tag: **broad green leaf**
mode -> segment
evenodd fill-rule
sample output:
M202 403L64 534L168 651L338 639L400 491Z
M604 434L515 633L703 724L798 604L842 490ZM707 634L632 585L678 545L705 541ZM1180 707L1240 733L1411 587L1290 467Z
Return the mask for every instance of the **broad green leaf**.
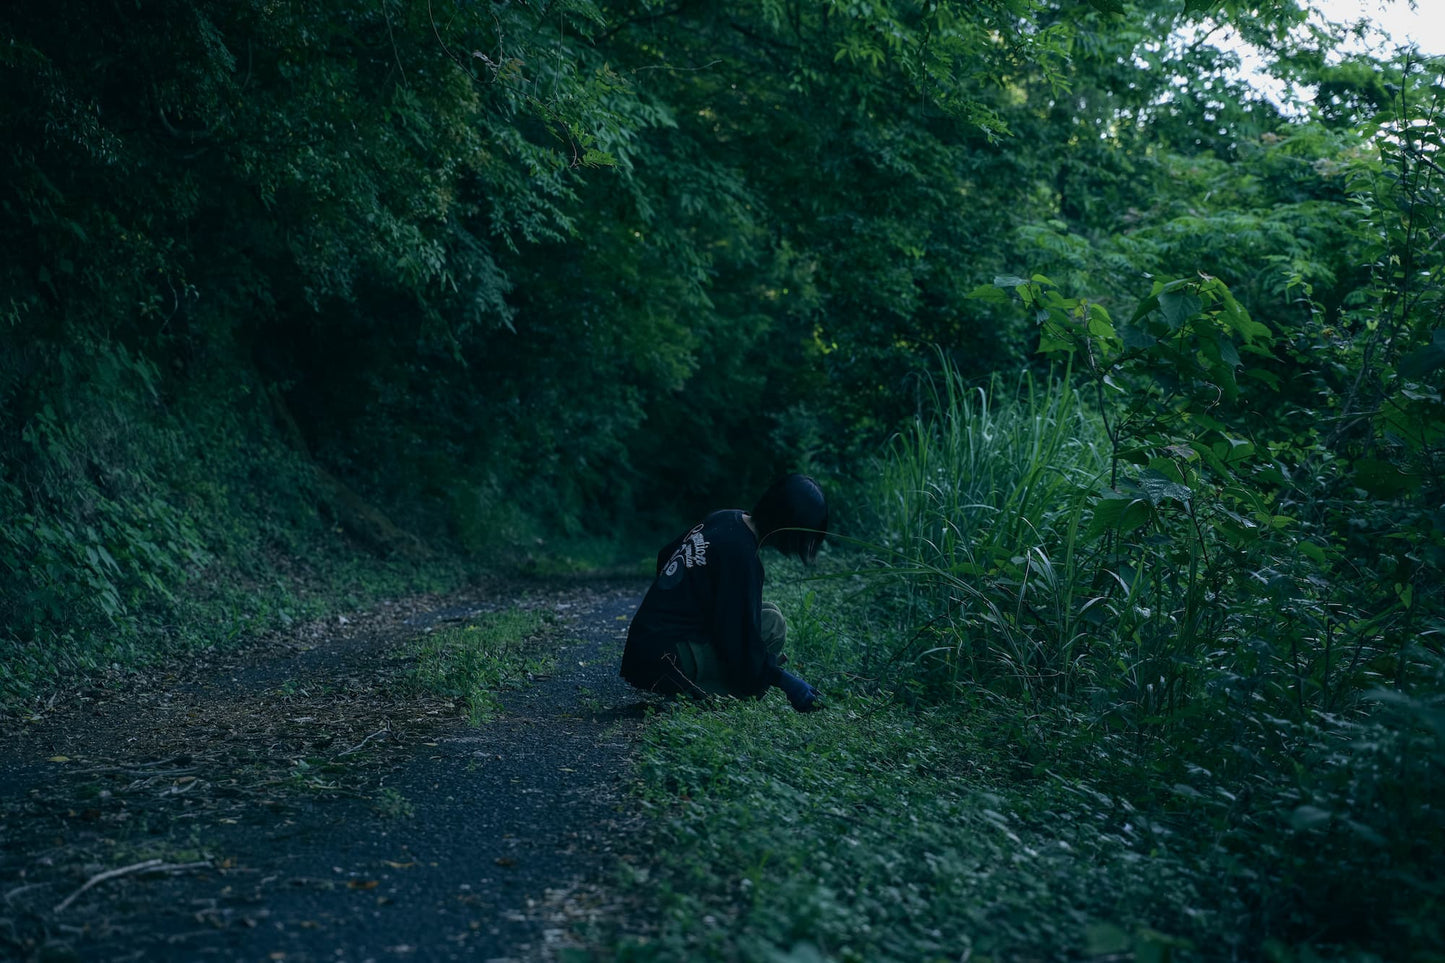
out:
M1161 312L1171 330L1177 331L1192 318L1202 311L1203 303L1195 293L1170 291L1160 295L1158 300Z
M1064 351L1072 352L1077 346L1076 339L1070 336L1056 324L1047 322L1041 326L1038 350L1042 355Z
M1406 355L1398 362L1398 372L1403 378L1420 379L1432 373L1439 368L1445 365L1445 328L1437 328L1433 331L1431 343Z
M1398 466L1390 462L1373 458L1362 458L1355 461L1352 467L1352 477L1355 483L1373 497L1390 498L1418 490L1424 479L1419 475L1402 471Z
M1212 451L1216 458L1225 463L1233 466L1249 458L1255 452L1255 446L1247 440L1236 438L1227 438L1213 444Z
M1096 311L1091 305L1089 313L1087 330L1090 335L1105 340L1117 340L1117 335L1106 314Z
M1220 475L1227 476L1232 475L1232 470L1223 457L1216 451L1216 447L1202 441L1197 440L1189 442L1189 447L1197 453L1204 462Z
M1292 812L1290 818L1291 827L1297 831L1305 831L1323 826L1331 821L1333 817L1333 812L1311 805L1300 805Z
M1241 360L1233 342L1226 336L1216 336L1216 345L1220 359L1232 368L1241 365Z
M1273 390L1278 390L1281 385L1281 379L1275 374L1266 370L1257 368L1251 368L1245 370L1242 374L1246 377L1263 383Z
M999 286L995 284L984 284L976 287L966 296L970 299L994 303L1008 303L1009 299L1005 291Z
M1185 505L1191 501L1192 493L1188 487L1172 480L1155 470L1149 469L1142 473L1137 484L1153 505L1157 506L1165 500L1173 500Z
M1138 323L1159 307L1159 299L1157 295L1152 295L1141 300L1131 318L1131 323Z
M1131 323L1123 328L1122 340L1125 347L1131 349L1146 349L1153 346L1156 342L1155 338L1139 325Z
M1148 523L1154 513L1147 499L1110 492L1096 502L1088 531L1089 538L1097 537L1108 531L1115 531L1124 534L1137 529Z

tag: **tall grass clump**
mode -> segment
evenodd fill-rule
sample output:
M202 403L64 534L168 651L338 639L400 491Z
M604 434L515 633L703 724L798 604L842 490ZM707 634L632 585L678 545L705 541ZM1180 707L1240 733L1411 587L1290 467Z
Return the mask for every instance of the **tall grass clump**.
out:
M954 686L965 680L989 680L1033 697L1078 683L1073 670L1086 634L1077 603L1083 563L1081 534L1087 500L1108 470L1109 446L1102 425L1062 379L1042 387L1026 375L1010 386L998 378L987 388L968 386L956 371L947 367L934 383L931 408L920 413L909 428L897 435L866 489L882 570L897 578L888 596L909 633L904 651L912 664L925 666L929 686Z

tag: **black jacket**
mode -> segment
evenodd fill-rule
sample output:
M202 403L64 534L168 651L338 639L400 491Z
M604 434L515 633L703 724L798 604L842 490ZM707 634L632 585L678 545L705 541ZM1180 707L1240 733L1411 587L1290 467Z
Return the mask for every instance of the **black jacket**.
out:
M684 640L711 644L722 663L728 688L737 696L761 696L775 680L777 665L761 640L760 616L763 568L758 557L758 542L739 510L716 511L659 552L657 575L630 625L620 674L635 687L677 692L676 684L668 684L668 659L676 653L676 643Z

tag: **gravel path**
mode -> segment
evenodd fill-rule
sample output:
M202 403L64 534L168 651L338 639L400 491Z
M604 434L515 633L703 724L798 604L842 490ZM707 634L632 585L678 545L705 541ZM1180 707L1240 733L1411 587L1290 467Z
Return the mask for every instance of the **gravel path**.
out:
M27 960L586 960L591 942L618 931L644 934L643 914L614 895L612 881L640 823L627 797L630 749L647 705L616 676L623 632L645 586L630 580L523 587L394 605L329 626L307 625L231 657L199 661L182 674L149 679L122 692L91 690L3 735L8 750L0 764L0 958ZM502 716L480 727L467 726L447 701L400 693L398 645L434 626L516 604L557 613L548 635L558 656L554 673L504 694Z

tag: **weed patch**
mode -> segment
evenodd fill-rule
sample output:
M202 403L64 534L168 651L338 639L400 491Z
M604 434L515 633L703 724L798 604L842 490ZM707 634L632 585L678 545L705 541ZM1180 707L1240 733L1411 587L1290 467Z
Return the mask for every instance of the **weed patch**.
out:
M471 724L479 725L496 715L500 708L498 691L550 671L555 661L538 643L547 619L542 613L525 610L507 610L465 625L437 630L410 644L405 652L416 660L406 677L406 683L415 691L447 696L459 702Z
M415 809L411 801L404 795L392 787L383 787L373 800L372 805L373 810L383 817L392 820L411 819L415 814Z

